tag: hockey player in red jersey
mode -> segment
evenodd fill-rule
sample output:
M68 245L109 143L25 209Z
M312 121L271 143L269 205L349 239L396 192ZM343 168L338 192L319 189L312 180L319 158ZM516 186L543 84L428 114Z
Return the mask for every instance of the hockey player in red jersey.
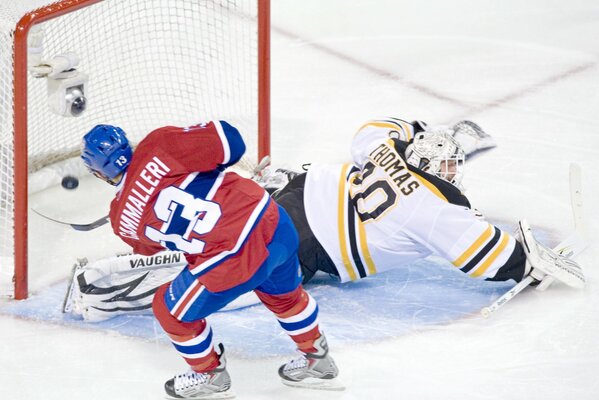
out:
M295 342L303 356L280 367L279 372L283 382L291 386L334 388L338 370L329 354L326 340L319 328L317 302L302 288L297 253L297 234L286 212L271 199L266 191L254 182L225 169L241 159L246 148L237 129L224 121L214 121L184 128L169 126L152 131L133 151L123 130L112 125L98 125L83 137L82 160L93 174L117 187L117 193L110 206L110 219L114 232L138 254L150 255L166 249L183 251L188 263L173 281L161 286L154 297L153 311L177 351L190 366L190 370L167 381L164 388L171 398L226 398L230 396L231 381L227 372L223 346L213 344L212 330L206 318L242 294L254 290L264 305L273 312L284 330Z

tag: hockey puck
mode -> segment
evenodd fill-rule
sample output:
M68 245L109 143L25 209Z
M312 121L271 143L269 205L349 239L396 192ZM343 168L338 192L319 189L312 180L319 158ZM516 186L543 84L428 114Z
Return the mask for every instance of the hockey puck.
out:
M79 179L73 176L64 176L61 183L62 187L68 190L72 190L77 188L79 184Z

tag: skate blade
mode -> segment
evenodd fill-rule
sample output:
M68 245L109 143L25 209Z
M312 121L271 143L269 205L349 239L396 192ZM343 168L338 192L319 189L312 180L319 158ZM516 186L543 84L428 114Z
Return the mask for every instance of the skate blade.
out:
M235 392L231 390L229 390L222 392L218 392L210 394L195 396L187 397L183 397L183 399L196 399L200 400L221 399L231 399L236 397ZM182 398L178 398L172 397L167 394L164 398L171 400L179 400Z
M317 390L340 391L345 390L345 386L338 378L330 379L307 378L303 380L298 382L281 379L282 383L288 386L292 387L310 389Z

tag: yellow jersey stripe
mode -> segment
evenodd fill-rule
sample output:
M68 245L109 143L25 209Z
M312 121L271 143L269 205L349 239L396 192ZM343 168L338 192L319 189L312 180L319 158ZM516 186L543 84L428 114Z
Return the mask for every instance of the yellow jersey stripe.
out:
M410 135L411 129L411 125L404 121L397 121L397 123L401 125L406 135L406 141L410 141L412 138L411 133Z
M400 129L404 129L404 127L398 123L393 122L389 121L372 121L367 123L360 127L358 131L360 131L365 128L369 126L371 126L383 128L387 128L395 130Z
M447 199L439 189L425 178L422 176L413 171L410 171L412 175L413 175L426 187L436 195L436 196L445 201L448 202L448 200Z
M505 248L507 246L509 239L508 234L502 233L503 237L500 243L496 248L487 258L481 266L474 271L471 275L473 277L478 277L484 274L486 271L499 255Z
M404 132L409 141L409 131L400 124L392 121L370 121L359 128L354 136L361 132L365 128L370 126L380 128L385 128L398 131Z
M376 267L372 258L370 252L368 248L366 234L363 222L359 218L357 222L358 226L359 238L360 246L364 260L367 266L369 275L372 275L377 273Z
M474 252L478 250L491 236L493 232L493 227L489 224L487 229L479 236L477 240L473 242L471 246L461 255L457 259L453 261L453 264L458 267L462 266L462 264L474 254Z
M345 215L346 195L347 173L351 165L348 163L343 165L338 188L338 232L341 256L342 256L342 261L346 269L351 280L357 280L356 274L351 264L347 249L347 242L345 234L346 230L345 223Z

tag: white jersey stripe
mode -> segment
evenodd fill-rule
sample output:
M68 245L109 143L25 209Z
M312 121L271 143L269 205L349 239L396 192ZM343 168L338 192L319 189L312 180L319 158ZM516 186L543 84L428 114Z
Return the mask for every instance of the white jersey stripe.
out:
M189 174L185 179L179 186L182 190L185 190L191 182L195 179L198 174L198 172L194 172L194 173Z
M215 256L192 268L190 268L190 272L195 275L199 274L206 269L219 262L223 259L232 254L234 254L239 250L252 229L261 213L267 207L270 197L267 191L265 192L263 197L253 211L245 225L234 247L230 250L221 252Z
M203 352L194 354L183 353L183 352L177 350L177 351L183 358L192 359L199 359L204 357L208 355L212 351L214 346L212 342Z
M206 290L205 286L201 285L203 286L194 294L193 294L180 313L177 317L177 319L182 320L182 319L190 308L193 306L198 297L202 294L204 290Z
M210 333L211 329L211 327L208 321L209 320L205 320L205 327L202 333L199 335L191 339L184 341L178 341L171 338L171 341L176 344L182 346L191 346L196 345L200 343L206 339Z
M227 164L230 160L231 152L229 143L227 139L220 121L213 121L214 125L216 129L220 139L223 146L223 151L224 153L223 160L222 164Z
M175 305L170 311L173 316L175 316L178 312L179 307L183 304L185 300L189 295L195 288L199 283L199 281L195 280L186 290L180 298Z
M286 333L291 336L296 336L302 334L311 330L319 324L319 321L317 317L311 324L305 327L293 331L287 330L285 330Z
M278 318L279 321L283 323L292 323L299 322L309 317L315 310L317 306L316 302L312 296L308 295L309 299L305 309L298 314L290 317L284 318Z
M219 174L210 190L206 196L205 198L206 200L211 201L219 188L220 188L221 185L225 176L226 172L225 173L224 171Z

